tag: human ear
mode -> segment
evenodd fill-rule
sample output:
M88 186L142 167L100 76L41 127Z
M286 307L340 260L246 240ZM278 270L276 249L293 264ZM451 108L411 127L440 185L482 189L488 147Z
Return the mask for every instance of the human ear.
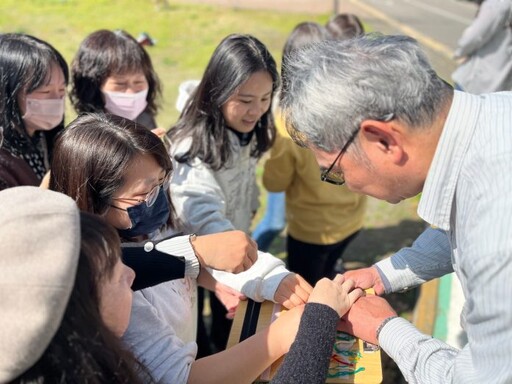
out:
M401 128L397 127L392 122L386 122L375 120L364 120L361 124L361 138L373 153L380 156L385 156L390 161L395 164L401 164L406 160L407 156L403 144Z

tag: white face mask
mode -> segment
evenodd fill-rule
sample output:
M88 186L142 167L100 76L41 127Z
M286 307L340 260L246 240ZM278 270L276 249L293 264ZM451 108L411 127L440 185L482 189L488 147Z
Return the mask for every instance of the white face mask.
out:
M132 94L134 93L129 93L102 91L105 99L105 109L112 114L133 120L143 112L147 105L147 99L148 89Z
M36 128L36 130L43 130L47 131L52 129L62 122L64 115L64 108L65 102L64 98L58 99L40 99L26 98L26 109L25 113L22 117L26 124Z

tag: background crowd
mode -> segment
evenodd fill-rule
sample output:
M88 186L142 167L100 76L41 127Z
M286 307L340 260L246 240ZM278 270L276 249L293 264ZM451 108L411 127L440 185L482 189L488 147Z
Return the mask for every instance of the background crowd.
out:
M482 352L474 337L502 338L511 310L498 300L487 301L486 308L496 314L494 324L485 321L482 292L472 285L477 281L491 293L497 294L496 276L507 272L511 264L506 219L498 220L494 209L510 209L501 194L490 208L488 199L478 199L478 209L488 208L481 222L497 224L492 244L477 243L485 230L471 237L473 214L466 209L473 204L474 190L485 193L488 184L465 181L478 169L494 175L507 163L508 141L489 139L484 128L490 126L506 137L511 95L472 96L461 91L477 94L510 89L511 68L500 64L501 74L485 81L486 61L495 65L510 53L512 16L510 0L484 0L474 22L462 36L456 55L464 59L454 76L456 90L437 76L414 40L399 36L364 35L363 23L353 14L336 15L324 25L304 21L294 27L284 45L280 69L267 47L255 35L229 34L217 44L199 81L194 81L180 105L180 117L168 127L156 124L163 84L144 45L126 31L101 29L86 35L69 64L49 42L24 33L0 33L0 186L2 202L2 264L6 271L5 309L18 328L2 328L1 382L252 382L265 367L290 350L273 382L324 382L336 326L385 348L410 382L479 380L488 370L473 361ZM364 295L362 289L373 288L378 295L399 291L453 271L459 275L469 303L462 312L470 341L461 351L435 341L429 343L382 298ZM412 246L371 267L344 274L342 254L363 226L367 194L394 203L424 191L418 212L431 225ZM240 299L272 300L289 309L266 329L225 351L233 314ZM266 214L251 236L251 225L259 206L256 165L267 151L262 183L270 191ZM287 263L265 251L287 224ZM210 291L211 328L207 330L202 318L203 294ZM483 161L471 143L473 130L487 144ZM68 96L77 118L65 126L65 101ZM496 266L496 255L503 255L498 274L483 273L486 265ZM502 367L495 371L497 380L508 381L510 371ZM441 182L455 183L448 196L438 189ZM460 166L446 172L452 150ZM490 12L499 14L499 28L491 29ZM471 243L479 244L484 261L477 261ZM419 347L405 357L400 351L408 349L404 342ZM510 179L505 176L499 185L505 195ZM436 356L418 368L410 361L427 360L432 353ZM412 83L405 87L397 80L407 74ZM300 351L310 348L315 351L306 361ZM471 132L459 133L458 127L473 124ZM35 235L16 230L30 225ZM477 90L475 78L490 88ZM468 109L467 122L456 119ZM55 254L62 263L46 262ZM511 355L505 345L501 357ZM455 146L450 135L461 138ZM404 57L399 69L395 58ZM386 65L397 67L385 73Z

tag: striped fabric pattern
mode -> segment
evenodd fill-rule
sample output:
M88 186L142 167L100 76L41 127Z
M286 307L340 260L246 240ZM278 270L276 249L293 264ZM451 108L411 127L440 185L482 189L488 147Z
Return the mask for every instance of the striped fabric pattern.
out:
M454 270L461 283L466 301L461 316L461 323L468 336L468 345L459 350L421 333L405 320L398 318L391 321L383 328L379 340L384 350L396 361L407 380L412 383L512 383L512 260L512 93L508 92L476 96L455 91L454 99L427 178L418 210L419 215L435 228L428 228L412 246L377 264L389 292L411 287Z

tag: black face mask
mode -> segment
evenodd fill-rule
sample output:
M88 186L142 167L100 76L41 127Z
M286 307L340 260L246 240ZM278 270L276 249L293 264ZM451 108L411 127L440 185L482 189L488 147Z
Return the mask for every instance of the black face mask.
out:
M148 235L155 231L167 223L170 214L169 205L163 189L160 189L158 196L154 204L149 207L144 203L143 203L130 207L126 210L130 219L132 225L130 229L117 230L122 238L131 238L142 235Z

